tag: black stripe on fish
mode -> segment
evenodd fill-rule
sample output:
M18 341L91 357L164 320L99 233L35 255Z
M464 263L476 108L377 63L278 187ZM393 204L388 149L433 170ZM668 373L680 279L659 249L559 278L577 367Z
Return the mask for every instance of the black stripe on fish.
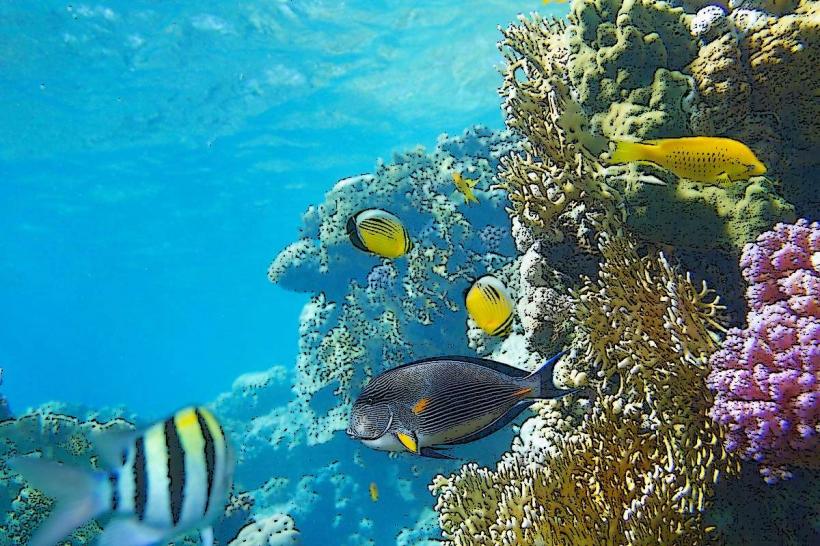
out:
M118 486L119 488L118 478L115 473L112 472L108 474L108 478L111 489L111 502L110 504L112 512L117 512L119 505L119 493Z
M534 402L534 400L522 400L511 407L508 411L486 426L478 430L460 438L449 440L446 445L465 444L483 438L503 428L518 416Z
M148 486L147 477L146 455L143 437L139 437L136 441L135 446L135 453L133 469L134 479L134 508L138 519L142 521L145 517L148 496L147 491Z
M214 440L206 421L198 409L195 409L197 420L203 437L204 443L204 452L206 464L207 480L207 494L204 512L207 513L210 505L215 475L215 460L216 456L215 449Z
M354 247L366 252L370 252L370 250L366 247L359 234L357 228L355 220L355 215L354 217L349 218L346 226L346 230L349 238Z
M404 248L404 252L407 253L412 249L413 244L406 230L407 229L402 229L405 242Z
M503 413L508 407L521 399L522 388L517 385L512 385L480 390L476 390L468 394L444 400L435 398L431 399L425 411L420 414L419 426L421 431L427 433L435 433L454 428L489 414L498 413Z
M385 222L374 219L363 220L359 225L359 228L370 232L383 235L391 238L395 238L401 230L401 228L392 223Z
M482 290L487 298L492 302L500 302L502 298L500 294L497 289L493 286L489 285L482 286Z
M504 334L510 332L513 322L513 316L512 311L503 322L495 329L492 331L491 335L495 336Z
M174 418L173 417L166 420L164 424L164 430L166 447L168 458L168 478L170 505L173 525L176 526L180 521L183 505L183 496L186 482L185 465L185 454L181 444Z

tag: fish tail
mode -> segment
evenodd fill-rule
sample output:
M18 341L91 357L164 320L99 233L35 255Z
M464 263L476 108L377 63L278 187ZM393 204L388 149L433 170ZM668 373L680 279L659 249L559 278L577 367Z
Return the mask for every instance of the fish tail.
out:
M614 151L610 155L609 164L620 164L635 161L640 161L649 159L650 152L648 151L655 145L651 144L620 140L613 141L616 146Z
M32 536L28 546L52 546L68 535L73 530L110 509L111 497L107 473L101 472L87 471L51 461L28 457L15 457L8 460L8 464L12 469L22 474L31 485L56 501L56 506L49 517Z
M566 354L566 351L562 351L557 354L548 360L538 369L529 376L536 377L540 380L540 389L537 398L557 398L575 392L575 390L569 389L563 389L556 386L553 380L553 375L554 365L560 358Z

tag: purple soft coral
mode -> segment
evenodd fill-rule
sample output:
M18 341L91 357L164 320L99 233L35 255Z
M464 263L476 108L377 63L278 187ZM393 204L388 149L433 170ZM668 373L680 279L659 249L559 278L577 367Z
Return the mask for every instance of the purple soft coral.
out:
M779 224L772 230L761 235L755 243L746 245L740 263L749 286L747 290L749 309L747 329L731 329L722 347L712 357L708 386L716 393L711 415L716 420L728 427L726 450L737 451L745 458L761 462L761 474L770 483L789 475L785 465L818 464L820 443L820 224L799 220L795 225Z

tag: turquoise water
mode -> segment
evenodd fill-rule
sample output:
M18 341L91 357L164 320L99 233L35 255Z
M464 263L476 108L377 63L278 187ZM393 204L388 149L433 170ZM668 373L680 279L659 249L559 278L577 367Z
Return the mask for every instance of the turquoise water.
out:
M159 416L185 403L211 400L241 373L276 365L292 366L297 350L299 312L305 298L270 285L264 274L272 255L294 239L302 212L341 178L372 170L376 159L421 144L432 148L439 133L458 133L475 122L499 128L497 26L514 20L517 13L542 8L538 2L483 1L479 10L469 2L273 2L209 2L76 4L4 2L1 7L0 56L3 60L0 107L0 303L6 316L0 332L0 364L5 370L3 389L16 411L54 399L92 407L123 404L143 416ZM551 13L567 12L564 5L545 9Z

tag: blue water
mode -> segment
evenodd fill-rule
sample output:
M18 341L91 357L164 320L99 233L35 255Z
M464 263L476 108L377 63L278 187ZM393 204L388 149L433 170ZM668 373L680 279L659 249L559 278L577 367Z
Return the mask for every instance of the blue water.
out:
M161 415L189 402L208 401L227 389L238 374L279 364L292 368L297 350L299 312L305 297L281 290L266 281L269 260L295 237L301 213L341 178L372 170L378 158L421 144L431 149L439 132L458 133L475 122L499 128L497 26L513 20L518 12L566 13L566 4L543 6L539 1L425 2L373 2L277 1L233 3L209 1L163 3L142 1L85 4L9 1L0 3L0 279L0 367L5 368L3 390L15 412L54 399L94 407L123 404L145 418Z

